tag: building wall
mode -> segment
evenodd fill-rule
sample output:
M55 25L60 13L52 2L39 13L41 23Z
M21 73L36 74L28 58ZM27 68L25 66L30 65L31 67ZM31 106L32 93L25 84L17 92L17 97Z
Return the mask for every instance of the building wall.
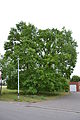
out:
M80 92L80 82L70 82L70 85L76 85L76 88L77 92Z
M80 83L79 81L77 85L78 91L79 93L80 91Z

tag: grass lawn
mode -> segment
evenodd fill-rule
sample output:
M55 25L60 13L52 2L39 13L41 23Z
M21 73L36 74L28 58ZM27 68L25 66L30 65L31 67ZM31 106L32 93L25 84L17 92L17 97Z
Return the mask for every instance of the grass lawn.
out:
M0 101L13 101L26 102L38 102L46 100L57 99L55 98L62 96L70 94L68 93L59 93L51 96L49 95L23 95L20 91L20 96L19 101L17 95L17 90L12 90L6 89L8 88L3 86L2 89L2 95L0 95Z

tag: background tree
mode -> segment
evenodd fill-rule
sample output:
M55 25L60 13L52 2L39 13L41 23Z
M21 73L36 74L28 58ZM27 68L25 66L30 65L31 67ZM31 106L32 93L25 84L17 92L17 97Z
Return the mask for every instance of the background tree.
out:
M76 75L74 75L73 77L72 75L71 82L79 82L80 81L80 77Z
M8 40L5 44L4 47L6 52L5 53L4 57L7 62L8 70L7 69L9 76L8 83L8 87L11 88L17 88L17 59L19 55L20 63L20 88L24 90L25 92L33 94L41 92L48 91L48 92L64 90L68 84L68 80L70 77L71 73L72 73L76 63L77 54L76 51L77 44L76 43L73 39L71 35L71 31L66 31L66 29L64 27L61 31L53 28L54 29L48 29L44 30L38 29L33 25L30 24L26 25L27 24L23 22L19 22L21 23L16 24L16 28L11 28L8 38Z

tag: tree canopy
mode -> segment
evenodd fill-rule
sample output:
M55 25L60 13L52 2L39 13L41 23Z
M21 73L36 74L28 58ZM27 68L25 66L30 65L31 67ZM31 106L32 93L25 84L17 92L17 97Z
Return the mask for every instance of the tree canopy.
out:
M5 52L4 59L6 68L6 74L8 74L8 79L7 83L9 88L16 88L17 86L17 59L19 56L20 64L20 88L24 90L25 92L30 93L34 93L32 94L38 93L42 91L59 91L65 88L68 84L67 79L69 79L71 74L73 71L76 63L77 55L76 49L77 45L77 43L73 39L71 35L72 34L71 31L68 30L68 31L64 28L61 29L63 30L53 29L48 29L42 30L35 27L34 25L30 24L26 25L26 23L25 22L21 22L17 24L15 28L11 28L8 38L7 42L4 45Z

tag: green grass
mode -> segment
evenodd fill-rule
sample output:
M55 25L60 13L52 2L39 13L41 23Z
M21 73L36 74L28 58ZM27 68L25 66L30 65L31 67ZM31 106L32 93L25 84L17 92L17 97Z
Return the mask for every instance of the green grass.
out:
M5 87L3 87L2 90L2 94L0 96L0 101L13 101L26 102L38 102L46 100L56 99L58 97L63 96L68 94L70 93L60 93L53 95L26 95L22 94L21 90L20 92L20 96L19 101L17 95L17 90L10 90Z

